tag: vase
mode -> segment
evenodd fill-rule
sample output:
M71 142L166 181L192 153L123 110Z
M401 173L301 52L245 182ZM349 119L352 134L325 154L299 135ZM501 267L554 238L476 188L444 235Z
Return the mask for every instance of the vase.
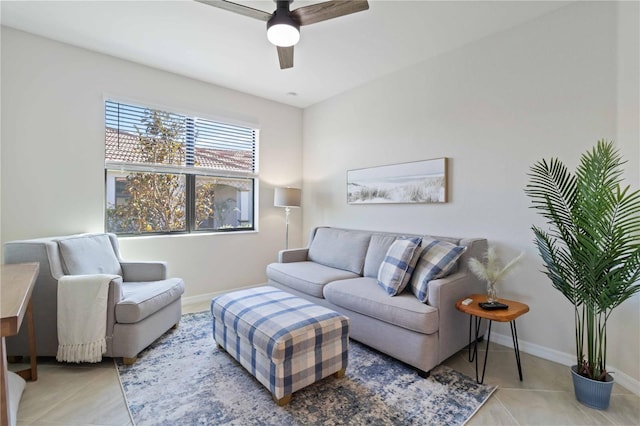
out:
M492 303L497 302L498 300L496 283L492 282L488 282L487 285L487 302Z
M574 386L575 395L577 400L584 405L599 410L606 410L609 406L612 389L614 382L612 376L608 374L606 376L606 381L599 381L587 378L577 373L577 366L571 366L571 370Z

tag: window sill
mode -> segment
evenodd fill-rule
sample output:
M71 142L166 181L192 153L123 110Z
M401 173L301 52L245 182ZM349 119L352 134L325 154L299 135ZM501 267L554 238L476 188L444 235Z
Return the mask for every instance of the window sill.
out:
M257 228L252 230L240 231L214 232L200 232L186 233L164 234L142 235L133 235L129 234L117 235L118 239L125 239L129 240L134 239L147 239L170 238L209 237L228 236L235 235L258 234Z

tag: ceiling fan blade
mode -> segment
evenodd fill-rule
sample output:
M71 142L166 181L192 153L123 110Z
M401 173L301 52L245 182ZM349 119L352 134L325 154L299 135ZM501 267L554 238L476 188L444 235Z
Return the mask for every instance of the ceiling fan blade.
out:
M298 8L290 12L290 16L302 25L307 25L338 17L362 11L369 9L368 0L339 0L337 1L328 1Z
M283 47L277 46L277 49L280 66L281 69L287 69L293 67L293 58L294 48L293 46L287 47Z
M271 18L272 14L265 12L261 10L252 8L228 1L222 0L194 0L203 4L204 4L222 9L236 13L256 19L261 20L266 22Z

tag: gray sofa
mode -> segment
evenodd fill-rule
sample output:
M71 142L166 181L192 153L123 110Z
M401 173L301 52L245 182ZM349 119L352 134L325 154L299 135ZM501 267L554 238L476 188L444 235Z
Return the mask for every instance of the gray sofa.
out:
M113 234L81 234L75 235L8 242L4 246L4 263L38 262L40 266L32 297L37 356L56 356L58 347L57 310L58 281L65 275L82 275L103 274L118 275L109 283L106 322L106 337L107 349L104 355L110 357L123 357L125 364L135 363L138 353L169 329L179 323L181 316L181 298L184 291L184 281L179 278L167 278L167 266L165 262L126 262L121 259L117 237ZM23 327L18 335L7 338L7 354L13 356L29 355L27 327Z
M268 284L342 313L350 318L350 337L416 368L424 375L469 343L469 318L455 308L456 301L473 293L485 293L484 285L467 268L468 259L474 257L482 260L487 248L487 239L467 238L429 237L467 248L446 277L429 281L427 303L421 302L409 288L392 297L378 284L378 270L391 244L398 239L423 236L322 227L311 230L308 248L284 250L279 253L279 262L267 265Z

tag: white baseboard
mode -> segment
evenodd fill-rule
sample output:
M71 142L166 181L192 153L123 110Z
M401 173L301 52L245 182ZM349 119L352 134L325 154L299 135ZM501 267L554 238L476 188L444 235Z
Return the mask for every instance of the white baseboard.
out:
M571 366L576 364L576 360L574 355L562 352L539 345L518 339L518 344L521 351L529 354L567 366ZM615 366L609 365L609 369L613 376L617 384L640 396L640 381L618 370ZM513 348L512 336L498 333L491 333L491 341L508 347Z
M219 295L233 291L245 289L260 286L265 284L259 284L255 285L250 285L243 287L241 287L225 290L210 293L200 294L195 296L183 297L181 303L183 307L194 304L198 304L208 302L213 298Z

